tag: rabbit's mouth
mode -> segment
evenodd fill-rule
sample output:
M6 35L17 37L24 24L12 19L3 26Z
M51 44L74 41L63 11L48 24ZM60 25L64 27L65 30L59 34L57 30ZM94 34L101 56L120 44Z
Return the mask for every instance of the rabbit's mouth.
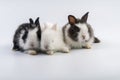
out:
M82 35L82 39L86 40L85 39L85 35Z

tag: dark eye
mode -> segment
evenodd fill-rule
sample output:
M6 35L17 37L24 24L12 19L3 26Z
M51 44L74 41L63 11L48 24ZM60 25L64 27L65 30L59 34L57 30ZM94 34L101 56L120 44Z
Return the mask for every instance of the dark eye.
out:
M79 27L78 29L76 28L74 27L76 26L72 27L69 29L69 33L72 38L76 38L78 35L79 30L80 31Z
M78 39L77 35L78 37L78 31L77 33L74 29L70 28L69 30L69 34L68 34L71 39L75 41L79 40Z
M74 25L72 25L69 30L69 34L74 36L75 38L78 34L79 31L80 33L80 28Z
M80 32L80 28L76 26L74 26L74 28L76 32Z
M75 25L71 25L68 31L69 34L68 34L71 39L75 41L78 41L78 37L80 30L80 28L79 27Z

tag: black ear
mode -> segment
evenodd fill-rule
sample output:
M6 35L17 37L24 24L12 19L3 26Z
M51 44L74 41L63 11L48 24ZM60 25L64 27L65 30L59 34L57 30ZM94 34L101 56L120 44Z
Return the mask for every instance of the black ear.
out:
M87 22L89 12L88 12L82 16L81 21L82 22Z
M77 21L77 20L73 15L69 15L68 18L69 23L71 24L75 24Z
M35 19L35 24L38 25L40 25L39 21L39 17L37 17L36 21Z
M29 19L31 25L32 24L34 23L32 18Z

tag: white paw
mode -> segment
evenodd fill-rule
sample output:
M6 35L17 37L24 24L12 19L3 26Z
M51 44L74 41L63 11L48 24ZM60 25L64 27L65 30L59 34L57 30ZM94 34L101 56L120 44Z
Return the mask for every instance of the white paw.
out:
M47 51L46 53L49 55L53 55L54 53L54 51Z
M91 49L92 47L90 44L86 44L86 47L87 49Z
M31 55L37 55L37 52L34 50L28 50L27 53Z
M70 49L66 47L64 48L63 49L64 54L65 53L69 53L70 51Z

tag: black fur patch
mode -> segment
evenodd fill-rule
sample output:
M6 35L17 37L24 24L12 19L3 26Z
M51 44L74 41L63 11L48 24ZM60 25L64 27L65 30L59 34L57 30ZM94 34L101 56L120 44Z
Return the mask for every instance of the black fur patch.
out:
M18 51L20 50L19 45L18 46L16 42L14 42L13 49L13 50Z
M25 31L24 36L23 34L22 38L25 44L28 34L28 31Z
M83 23L87 23L88 16L89 12L88 12L82 16L80 21Z
M39 41L41 41L41 29L38 29L37 34L37 38L38 36Z
M80 28L76 27L78 26L73 25L72 24L68 30L69 35L68 35L72 40L77 41L78 41L78 33L80 32Z
M28 23L23 23L25 24L21 24L16 31L14 35L13 42L13 50L19 51L23 51L23 50L20 46L19 42L20 36L23 30L24 32L25 30L25 33L22 37L22 38L25 44L25 42L27 37L29 26L30 28L30 24Z
M35 24L37 28L38 26L37 36L40 42L41 40L41 29L39 21L39 17L37 17L36 21L35 19Z
M96 37L94 37L94 43L100 43L100 40Z

